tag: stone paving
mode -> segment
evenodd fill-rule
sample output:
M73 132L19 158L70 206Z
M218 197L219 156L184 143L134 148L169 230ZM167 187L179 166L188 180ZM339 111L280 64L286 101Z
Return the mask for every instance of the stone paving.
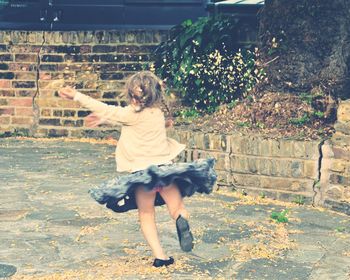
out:
M157 207L157 220L162 243L168 254L174 256L176 264L168 268L156 269L151 267L152 256L140 233L136 211L120 214L116 214L95 203L87 194L88 189L115 175L114 146L78 142L21 140L8 138L0 140L0 279L195 279L318 279L350 279L350 217L331 211L270 200L266 198L246 196L229 190L219 190L208 196L198 195L185 200L191 215L191 227L196 238L194 251L186 254L179 249L174 223L168 216L166 207ZM272 212L279 213L287 208L288 223L278 223L270 218Z

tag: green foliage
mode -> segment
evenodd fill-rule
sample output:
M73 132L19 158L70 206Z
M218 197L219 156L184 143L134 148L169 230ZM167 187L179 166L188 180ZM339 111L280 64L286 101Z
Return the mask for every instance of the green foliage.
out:
M319 118L324 118L324 112L320 111L314 111L313 114L314 117Z
M288 211L289 210L284 210L280 212L272 212L270 216L270 218L274 220L279 223L287 223L288 221L288 219L286 215L287 215Z
M310 93L304 92L299 95L300 99L307 103L308 104L310 104L310 106L313 100L313 95Z
M201 115L195 109L191 108L189 109L183 109L177 112L176 111L175 117L179 118L178 121L182 122L180 121L190 122L199 117Z
M295 125L297 126L301 126L305 124L310 122L311 120L308 114L306 112L302 117L298 118L291 118L289 121L290 123Z
M305 197L302 195L297 195L293 198L292 202L298 204L298 205L302 205L305 204Z
M258 68L256 62L258 55L258 51L243 50L239 50L237 44L237 19L231 16L220 16L201 18L195 22L188 20L173 28L169 40L163 43L156 49L155 54L154 65L156 74L168 81L168 85L179 90L183 101L187 105L199 111L212 113L219 105L224 104L231 103L240 96L245 95L247 91L251 90L255 84L261 81L265 76L263 69Z
M338 226L335 230L338 232L345 232L346 230L346 228L342 226Z

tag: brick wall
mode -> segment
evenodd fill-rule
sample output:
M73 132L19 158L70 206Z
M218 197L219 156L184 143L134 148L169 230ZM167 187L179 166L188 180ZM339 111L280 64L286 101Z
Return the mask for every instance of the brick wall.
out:
M93 129L85 128L83 118L89 113L75 103L57 97L57 90L65 84L74 85L82 92L110 104L119 104L123 102L121 95L126 77L134 72L139 71L150 58L150 53L159 43L167 38L167 32L153 30L141 31L67 32L36 32L0 31L0 135L59 136L77 137L92 136L119 135L119 129L106 127ZM256 136L222 135L179 130L170 132L171 136L187 144L188 148L183 155L182 161L188 161L209 155L217 159L216 169L219 175L218 186L232 186L243 191L301 203L311 202L315 205L322 205L350 214L350 101L342 101L339 107L335 135L327 141L298 141L282 139L268 139Z
M331 139L325 142L322 149L322 157L321 188L319 192L319 199L321 203L333 209L341 211L350 214L350 100L343 101L339 104L337 116L337 122L335 125L336 132Z
M159 43L167 38L167 32L154 30L141 30L137 31L104 31L34 32L0 31L0 134L24 134L36 136L97 136L105 134L106 129L85 129L83 118L89 113L73 102L57 98L57 90L65 84L73 85L82 92L110 104L119 104L123 102L121 96L125 78L134 72L142 69L144 64L150 60L150 53ZM112 130L107 133L118 133L118 131Z
M179 130L174 130L169 134L173 137L184 143L188 143L188 148L182 157L182 161L190 161L194 159L210 156L216 158L216 169L218 173L218 185L227 186L233 186L237 189L249 193L263 195L284 200L292 200L306 202L312 202L315 194L314 190L315 184L319 178L319 159L320 155L319 148L320 143L317 141L301 141L278 139L268 139L257 136L248 136L209 134Z

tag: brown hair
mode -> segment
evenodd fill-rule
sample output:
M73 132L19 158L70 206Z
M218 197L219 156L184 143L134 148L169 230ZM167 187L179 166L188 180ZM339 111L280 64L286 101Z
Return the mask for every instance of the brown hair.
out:
M154 106L163 102L163 93L164 89L162 80L157 77L156 75L149 71L141 71L131 76L128 80L126 84L126 95L130 102L133 98L138 102L140 107L137 111L141 111L145 108Z

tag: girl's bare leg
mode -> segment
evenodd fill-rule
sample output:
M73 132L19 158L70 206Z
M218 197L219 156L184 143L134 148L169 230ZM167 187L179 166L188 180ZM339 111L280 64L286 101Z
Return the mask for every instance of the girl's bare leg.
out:
M170 214L173 219L176 220L179 216L180 215L185 218L187 219L189 218L189 214L185 208L181 194L176 184L172 184L168 186L161 189L159 193L161 193L160 194L164 200L168 208Z
M138 207L141 229L145 238L152 250L153 254L156 258L164 260L168 259L163 250L160 244L155 221L155 214L154 203L156 195L156 192L145 191L143 187L141 186L135 190L136 202Z

